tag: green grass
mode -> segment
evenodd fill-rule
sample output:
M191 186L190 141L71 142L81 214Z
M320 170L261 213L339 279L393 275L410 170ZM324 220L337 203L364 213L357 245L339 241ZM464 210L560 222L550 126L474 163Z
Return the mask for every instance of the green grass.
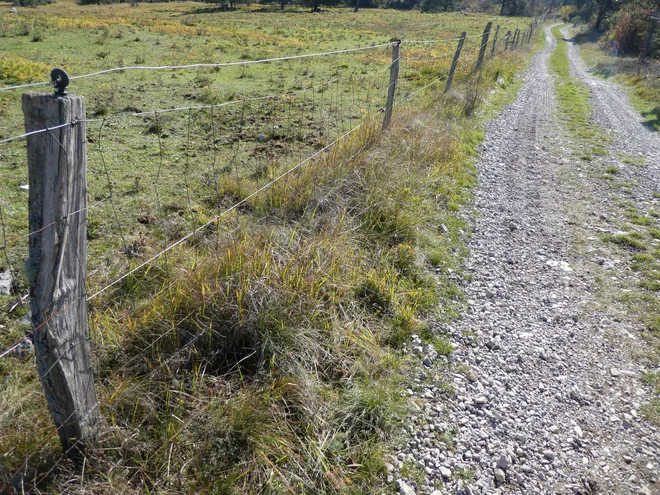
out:
M515 68L525 65L525 53L510 53L489 62L480 77L470 77L470 63L458 73L454 90L442 100L437 87L397 110L392 128L383 135L378 111L385 93L369 96L374 86L363 87L362 69L387 67L389 53L383 49L374 56L342 57L330 63L303 63L288 69L272 64L261 70L199 70L193 73L123 74L76 84L75 90L87 95L90 116L207 102L233 101L275 90L280 94L342 75L343 84L323 86L305 99L287 98L181 114L148 115L121 123L110 120L88 133L91 202L104 199L114 190L118 223L109 204L90 211L90 289L101 286L260 187L352 125L365 122L361 129L315 160L269 188L142 271L137 272L90 304L91 345L102 419L100 449L91 451L84 469L61 459L32 358L0 360L0 481L10 480L17 491L22 479L42 491L59 492L72 483L87 490L128 493L380 493L385 487L385 451L408 413L401 380L410 365L400 347L416 332L443 354L453 352L447 339L428 330L427 319L453 317L464 296L451 278L465 252L465 222L457 213L469 199L477 178L472 161L483 135L482 123L516 92ZM322 24L309 22L319 16L295 12L260 12L258 7L227 13L198 4L145 4L132 9L126 5L78 7L66 2L25 14L28 26L11 24L5 32L9 55L29 61L18 66L35 74L62 53L72 73L138 60L148 63L218 60L247 59L387 41L392 31L411 37L439 37L462 28L478 33L486 17L469 15L425 16L412 12L368 11L358 18L341 9L325 13ZM16 186L26 180L20 146L3 148L0 189L11 238L24 230L24 198ZM410 63L402 72L402 95L441 75L444 65ZM19 312L0 321L9 331L2 336L8 342L20 335ZM13 95L5 114L8 128L21 119ZM47 42L30 42L22 32L37 33ZM9 251L19 261L25 252L19 243ZM427 48L413 48L409 56L424 54ZM158 196L152 182L159 169ZM103 179L107 165L113 184ZM480 110L484 98L491 107Z
M643 118L647 127L652 130L656 131L660 130L660 78L658 78L659 66L657 61L650 60L645 66L640 66L636 58L623 55L615 56L600 43L600 35L592 32L578 33L575 38L580 47L581 56L597 75L605 79L609 79L626 89L630 97L630 102Z
M614 246L619 255L630 261L630 268L637 274L625 291L614 298L623 303L627 309L643 323L646 331L642 334L649 346L643 357L655 366L660 359L660 303L660 253L655 247L660 231L656 226L656 212L650 209L647 215L639 212L636 205L629 201L615 197L615 202L630 223L622 225L622 233L602 235L602 240ZM555 87L560 109L560 117L567 125L577 151L590 147L592 154L604 156L609 139L604 136L604 132L591 118L590 91L586 85L570 76L566 43L562 41L559 25L552 30L559 43L550 60L550 67L557 76ZM630 192L633 184L629 182L614 182L615 177L622 173L616 165L610 165L605 168L605 173L596 177L608 179L613 191ZM642 413L649 421L658 422L660 417L659 409L660 399L655 399L649 404L644 405ZM578 43L582 43L581 53L588 61L590 57L606 57L600 52L596 53L594 47L578 36ZM629 165L641 166L646 163L643 157L619 155L618 160ZM644 379L658 391L656 375L647 374ZM582 155L583 159L593 160L593 155ZM649 121L650 128L656 125Z
M571 137L580 142L579 147L583 148L588 145L592 151L588 154L584 154L581 158L589 162L593 159L592 154L601 156L607 153L605 149L609 141L602 130L592 120L592 108L589 100L590 94L589 88L581 81L571 76L567 53L567 46L560 31L563 26L557 26L552 29L552 33L558 41L558 45L550 57L549 64L551 70L556 76L555 92L557 96L561 118Z

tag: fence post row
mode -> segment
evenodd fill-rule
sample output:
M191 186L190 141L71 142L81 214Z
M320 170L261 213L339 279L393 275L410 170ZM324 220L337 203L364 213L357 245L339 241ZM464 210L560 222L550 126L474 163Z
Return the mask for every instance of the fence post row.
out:
M491 59L494 55L496 50L496 45L498 38L500 27L500 25L497 25L496 30L494 35L493 40L491 51L491 55L490 53Z
M460 36L455 54L452 63L444 91L445 95L450 89L452 84L455 71L459 60L463 45L467 36L467 32L463 31Z
M57 429L64 452L75 458L80 458L88 447L94 443L99 415L97 398L91 368L86 298L87 232L87 212L85 102L83 97L65 94L68 76L58 68L51 74L54 80L66 78L66 83L59 86L55 95L41 94L23 94L22 99L26 133L71 123L57 129L36 133L27 137L27 150L29 193L29 256L26 271L30 286L30 303L36 361L48 406Z
M483 32L482 37L480 49L478 58L473 72L477 72L481 68L487 47L490 31L492 26L492 22L488 22Z
M382 130L385 130L389 127L391 120L398 78L400 62L400 48L401 42L400 40L396 40L392 47L392 63L390 71L390 79L388 89L388 94Z
M22 101L26 132L48 130L27 136L27 151L29 190L29 256L26 271L30 286L30 303L36 361L45 396L65 453L79 459L96 440L99 417L98 401L91 366L86 298L87 246L87 173L85 114L85 101L83 97L65 94L69 76L59 68L50 73L57 90L55 94L23 94ZM401 40L397 40L392 46L392 60L387 100L382 129L386 130L391 122L400 65ZM450 91L467 33L462 31L443 93ZM493 22L489 22L484 30L478 59L474 71L481 69ZM500 26L498 24L493 40L491 56L495 53ZM506 33L504 50L509 49L511 30ZM510 46L516 46L518 29Z

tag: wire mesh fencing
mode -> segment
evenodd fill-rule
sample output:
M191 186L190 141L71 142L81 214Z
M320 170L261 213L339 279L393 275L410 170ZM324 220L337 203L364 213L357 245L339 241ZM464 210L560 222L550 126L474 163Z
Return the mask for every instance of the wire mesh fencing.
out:
M45 337L45 329L72 311L89 310L90 330L59 342L48 342L55 352L48 365L39 366L39 378L43 382L87 346L96 360L111 359L112 344L104 341L103 323L108 314L119 320L147 298L166 293L187 263L205 249L222 251L240 234L245 213L270 222L281 209L296 208L291 193L301 175L311 184L342 173L341 161L352 157L338 156L339 164L329 167L327 157L359 130L375 133L384 113L418 105L420 96L437 102L452 96L445 86L451 75L462 90L480 76L480 65L523 42L511 42L498 25L499 40L487 37L493 31L443 40L402 40L399 57L392 58L392 48L400 42L315 54L222 64L196 64L188 66L123 67L69 78L83 89L85 81L128 71L144 72L136 81L143 92L140 101L127 102L122 113L109 114L109 99L121 98L121 90L110 83L108 94L88 96L89 108L84 118L0 138L1 165L17 172L0 204L1 250L0 290L7 303L0 328L1 358L23 358L31 354L32 344ZM42 219L39 229L31 229L34 213L28 210L29 178L23 165L29 152L25 142L38 136L53 150L58 166L68 165L80 153L86 158L85 201L73 209L68 203L50 221ZM128 357L112 372L118 376L143 366L139 387L148 398L162 389L161 374L173 372L199 350L200 342L215 338L209 327L197 321L194 310L169 323L169 329ZM34 426L41 431L39 443L22 447L25 461L1 473L4 483L26 478L32 465L42 462L41 447L59 438L65 450L50 470L29 481L35 485L79 449L84 455L84 440L62 434L72 421L84 427L91 418L112 418L114 409L127 406L118 399L123 392L107 377L96 381L103 391L89 395L83 411L78 406L55 418L56 427L43 423ZM85 267L84 287L66 287L63 298L38 317L32 314L29 300L38 297L34 292L34 239L51 236L62 257L80 256L71 233L78 223L84 230L86 257L70 262ZM194 70L195 100L191 105L168 105L167 91L179 70ZM61 141L63 134L85 124L85 149L69 150ZM215 79L244 86L243 92L218 91ZM0 88L0 91L17 91L47 83ZM17 130L18 124L6 123L4 133ZM147 102L155 102L157 109L143 109ZM182 263L179 247L185 249L186 263ZM236 359L239 363L253 358L247 354ZM388 108L388 97L393 95L392 108ZM463 51L456 58L457 42Z

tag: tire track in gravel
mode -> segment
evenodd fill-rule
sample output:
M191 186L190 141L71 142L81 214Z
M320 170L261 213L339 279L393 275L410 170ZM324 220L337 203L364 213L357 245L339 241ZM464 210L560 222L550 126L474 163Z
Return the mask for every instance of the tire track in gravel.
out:
M659 188L660 172L660 133L652 132L643 125L641 117L630 107L627 96L617 87L599 78L587 70L579 54L579 49L571 40L568 33L568 27L561 30L564 37L568 42L568 58L572 75L585 82L590 87L594 119L613 140L610 156L610 161L614 161L617 166L624 169L631 168L616 158L616 152L625 153L635 156L645 156L648 166L641 170L637 167L633 179L637 181L639 187L636 195L638 200L648 200L651 193Z
M421 493L469 495L526 494L660 494L657 483L660 443L657 429L638 418L639 406L650 398L639 382L640 366L630 359L627 347L615 344L611 334L633 334L638 328L614 309L600 303L592 269L585 253L575 253L573 242L583 227L574 225L574 210L588 200L593 208L601 209L598 199L585 199L599 194L576 169L565 137L554 119L553 79L548 72L548 59L557 42L546 27L546 47L534 57L516 101L489 125L478 166L480 181L475 200L477 214L470 243L471 256L465 267L471 279L464 285L470 306L456 323L438 329L448 334L456 348L449 364L453 395L448 401L432 370L420 363L420 375L412 380L408 391L420 408L409 426L409 439L392 462L393 477L410 462L421 469L426 479L418 485L407 479L398 480L399 494ZM421 357L436 356L429 346L414 338L412 351ZM633 124L620 118L614 102L611 119L622 121L621 134L632 132ZM593 212L582 211L577 217L593 216Z

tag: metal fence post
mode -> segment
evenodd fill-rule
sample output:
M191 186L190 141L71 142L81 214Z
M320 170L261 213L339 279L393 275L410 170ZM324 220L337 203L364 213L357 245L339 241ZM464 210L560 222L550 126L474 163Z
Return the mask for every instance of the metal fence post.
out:
M490 31L492 27L492 22L488 22L483 32L481 45L477 62L475 66L474 71L475 72L481 69L487 46L489 37Z
M460 36L458 44L452 63L444 91L445 95L450 89L453 81L455 71L459 60L463 45L465 41L467 36L466 32L462 32Z
M385 130L390 126L391 120L397 83L398 79L400 60L400 49L401 41L397 40L392 47L392 63L390 71L390 80L388 90L388 94L382 130Z
M22 101L26 132L50 129L27 136L27 150L29 189L29 258L26 270L30 284L30 303L32 323L34 327L33 340L38 369L48 406L58 431L62 447L67 455L79 459L95 440L99 413L91 366L86 302L87 218L85 103L84 97L65 94L69 76L59 68L50 73L57 87L56 94L23 94Z

